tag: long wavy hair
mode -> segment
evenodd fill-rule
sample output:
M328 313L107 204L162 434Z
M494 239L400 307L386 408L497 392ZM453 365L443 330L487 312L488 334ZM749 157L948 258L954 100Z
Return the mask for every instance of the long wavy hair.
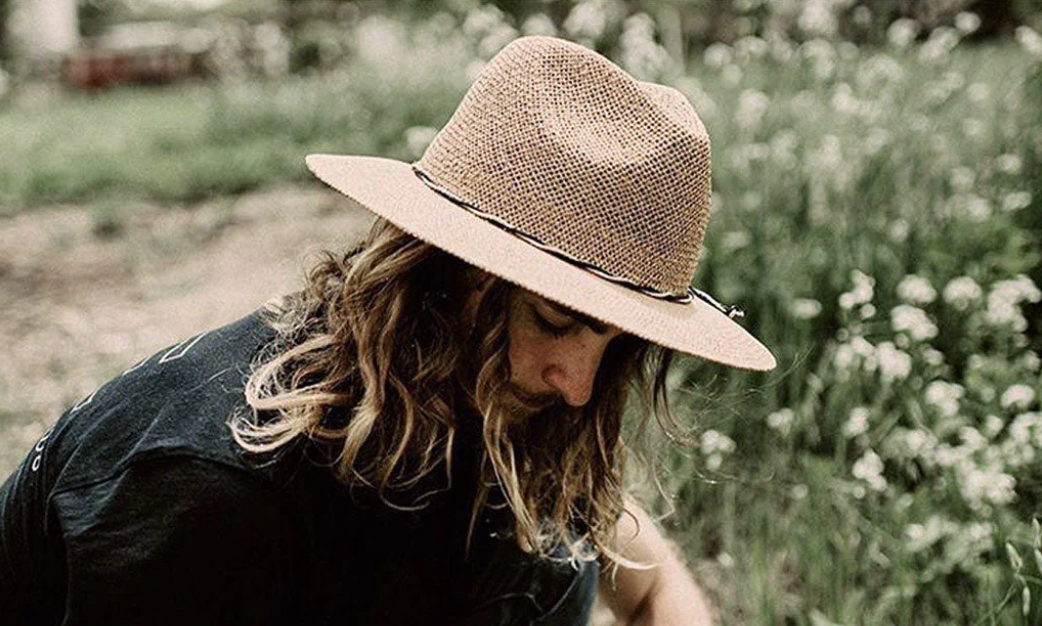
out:
M510 377L508 324L511 302L520 290L404 232L385 220L377 220L361 248L338 254L326 253L309 273L304 290L269 308L268 321L277 331L277 340L252 372L246 386L246 399L253 413L232 419L232 433L239 445L255 454L275 451L303 438L333 446L336 452L332 467L339 479L350 486L372 488L388 506L409 507L417 502L396 502L397 496L423 486L424 478L442 472L451 481L454 443L467 423L480 433L479 469L470 528L484 506L506 505L513 512L513 535L522 550L548 558L565 545L571 558L589 560L603 554L612 563L626 562L612 547L615 523L624 510L622 476L628 452L621 433L629 392L635 389L642 402L641 429L652 412L667 432L680 431L667 403L666 375L674 353L628 334L619 335L607 346L595 379L592 399L580 408L558 403L528 418L519 420L501 399ZM460 318L464 303L480 284L488 287L470 327Z

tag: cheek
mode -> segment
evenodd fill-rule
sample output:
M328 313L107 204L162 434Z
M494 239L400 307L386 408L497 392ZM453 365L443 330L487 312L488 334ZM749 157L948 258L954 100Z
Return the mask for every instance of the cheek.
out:
M509 336L509 354L511 381L516 382L538 382L541 366L542 356L546 353L544 344L545 340L537 333L511 325Z

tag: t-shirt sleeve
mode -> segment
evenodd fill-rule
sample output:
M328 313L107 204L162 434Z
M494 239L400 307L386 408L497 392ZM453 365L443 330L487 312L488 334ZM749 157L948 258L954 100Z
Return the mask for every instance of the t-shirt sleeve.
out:
M64 560L60 530L46 512L48 485L40 468L38 452L34 449L22 464L11 474L0 488L0 622L7 624L40 624L59 623L62 616L62 603L53 601L53 593L64 588Z
M275 489L261 480L237 469L190 457L171 457L137 462L111 480L55 494L54 503L63 531L67 557L67 593L64 625L73 626L92 624L149 624L248 623L256 625L289 623L285 589L290 566L285 560L286 520Z

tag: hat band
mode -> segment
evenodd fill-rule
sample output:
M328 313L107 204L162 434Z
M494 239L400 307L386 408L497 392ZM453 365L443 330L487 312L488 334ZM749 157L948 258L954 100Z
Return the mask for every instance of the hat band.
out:
M697 297L730 318L735 319L744 317L744 311L733 305L723 305L707 293L689 286L684 293L665 292L641 285L630 280L610 273L590 263L574 257L566 252L544 242L494 215L482 211L472 204L459 198L435 182L417 163L413 163L412 168L417 177L431 189L451 202L478 217L508 232L529 244L560 259L589 271L601 278L637 291L648 296L681 304L687 304Z

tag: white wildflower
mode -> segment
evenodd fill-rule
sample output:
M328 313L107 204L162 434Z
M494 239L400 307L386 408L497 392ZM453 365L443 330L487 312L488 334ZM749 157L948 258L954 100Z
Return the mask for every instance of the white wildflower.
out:
M894 344L899 348L903 350L907 350L911 346L912 342L908 334L902 333L898 333L894 338Z
M842 343L837 346L832 359L832 363L836 369L842 371L852 369L857 358L857 354L849 343Z
M977 510L985 504L1004 505L1011 503L1015 498L1016 479L1012 476L994 469L971 466L960 472L960 490L963 497L969 505Z
M919 305L928 304L934 301L937 297L937 293L927 278L917 275L911 274L904 277L898 284L896 288L897 294L899 298L906 302Z
M962 121L961 127L962 131L968 138L975 139L980 139L986 136L987 132L987 127L984 121L973 117L968 117Z
M803 32L814 36L829 37L836 33L838 26L838 21L834 11L834 5L828 0L806 0L803 9L797 19L797 25Z
M804 298L798 298L793 301L790 309L792 316L798 319L811 319L817 317L820 313L822 309L821 303L817 300Z
M1042 437L1042 413L1036 412L1029 412L1018 415L1011 423L1008 430L1009 440L1013 441L1019 444L1030 445L1038 438Z
M1015 38L1025 50L1033 56L1042 57L1042 35L1031 28L1027 26L1020 26L1015 29Z
M815 78L820 81L826 80L832 76L837 66L837 51L830 42L820 38L815 38L800 45L799 50L800 56L809 61Z
M655 41L655 24L652 18L645 13L637 13L625 19L618 43L618 53L620 64L635 77L644 80L653 80L664 74L670 73L674 63L665 48Z
M877 90L888 83L899 83L905 78L905 70L900 63L887 54L877 54L861 64L858 70L857 81L859 88L863 91Z
M769 427L779 432L784 435L788 433L791 427L794 422L795 414L793 410L789 408L783 408L768 415L766 420Z
M428 145L432 142L438 131L438 129L426 126L414 126L405 129L405 139L406 149L413 158L417 159L422 156Z
M1007 174L1015 174L1019 173L1022 167L1022 162L1019 156L1011 153L1008 153L997 156L995 162L996 168L1000 171Z
M864 359L875 358L876 349L873 345L862 337L854 337L850 342L850 344L857 355Z
M906 432L904 438L905 453L911 458L931 458L939 442L937 438L933 433L920 429L911 429Z
M1032 200L1031 192L1025 191L1007 193L1003 199L1002 206L1003 210L1007 212L1015 211L1030 207Z
M746 89L740 94L737 110L735 114L735 118L739 125L747 129L758 127L770 106L770 98L764 93L754 89Z
M995 326L1011 326L1015 332L1023 332L1027 327L1027 322L1020 309L1020 303L1025 302L1037 303L1042 298L1042 294L1032 280L1022 273L1013 279L1001 281L993 284L987 298L987 307L985 313L985 320Z
M1019 358L1019 364L1030 372L1038 372L1042 364L1042 360L1036 352L1028 350Z
M1003 408L1010 409L1024 410L1028 408L1036 398L1036 393L1033 388L1025 384L1014 384L1006 389L1001 396L1000 403Z
M961 385L940 380L934 380L926 388L924 392L924 398L927 403L937 408L940 414L946 417L953 417L958 413L960 400L964 397L965 391Z
M898 349L890 342L882 342L876 346L875 355L877 359L878 366L883 382L887 383L902 380L908 377L911 371L912 359L906 352Z
M915 20L904 18L900 18L891 23L887 30L887 37L890 44L897 48L904 48L914 41L918 34L920 29L919 23Z
M730 554L725 551L721 551L716 558L717 561L720 565L722 567L729 570L735 568L735 560Z
M849 340L838 344L833 355L833 365L840 371L852 369L860 365L867 371L875 371L877 363L875 346L859 335Z
M921 342L937 337L938 331L937 326L923 310L909 305L898 305L891 310L891 323L895 332L908 334L913 340Z
M907 239L910 229L909 223L905 220L898 218L892 222L888 230L888 235L893 242L897 243L902 243Z
M721 245L725 248L731 250L735 250L743 248L749 245L751 241L751 236L748 231L740 230L725 232L721 238Z
M490 59L501 49L518 36L517 30L508 23L508 19L505 13L493 5L483 5L468 12L462 26L463 31L472 39L478 42L477 50L480 59Z
M620 20L626 9L618 0L585 0L574 6L563 23L564 30L575 39L592 43L599 41L606 33L610 25Z
M796 45L788 39L783 37L773 37L770 42L770 53L774 60L786 64L791 61L796 54Z
M795 150L799 143L798 135L790 129L783 129L774 135L769 143L772 158L784 165L795 165L797 160Z
M993 438L1001 432L1005 425L1005 423L1001 417L990 413L984 420L983 431L986 436L990 438Z
M733 63L724 66L721 74L725 84L732 86L738 85L743 80L743 73L740 67Z
M851 274L851 279L854 284L853 290L841 294L839 301L841 307L848 310L853 308L858 305L871 301L874 295L874 290L875 280L871 277L858 270L853 270Z
M871 156L876 154L889 145L892 137L890 131L883 128L873 127L869 132L864 143L864 148L865 154Z
M858 460L853 464L852 473L854 477L866 482L870 488L876 491L884 491L888 483L882 475L884 467L882 459L874 452L869 450Z
M848 83L839 83L834 90L830 103L833 109L839 113L844 114L853 114L859 111L861 104L860 100L854 96L853 90Z
M904 535L908 540L908 545L904 548L913 554L927 549L935 544L944 538L947 529L943 526L939 517L934 516L924 524L914 523L904 527Z
M1016 332L1024 332L1027 328L1027 322L1016 303L1007 299L993 297L989 294L987 309L985 313L985 320L990 324L997 327L1009 326Z
M1002 462L1008 468L1017 468L1032 464L1035 460L1037 455L1036 448L1032 445L1014 441L1010 439L1006 439L999 446Z
M714 43L707 47L703 54L703 62L707 66L714 69L720 69L731 63L734 57L734 52L730 45L722 43Z
M769 45L764 39L754 36L747 36L741 38L734 42L734 51L735 57L739 63L746 64L760 59L767 55L770 49Z
M540 12L529 16L523 23L521 27L521 31L524 35L531 36L557 36L557 29L552 19L545 14Z
M877 311L874 305L870 303L866 303L859 308L858 311L859 318L863 320L867 320L875 315Z
M715 453L731 453L736 449L736 445L732 438L717 431L709 429L703 432L700 439L702 453L708 455Z
M981 25L981 18L975 13L963 11L959 13L955 16L955 25L958 31L964 35L971 34L979 29Z
M971 451L978 451L984 449L988 444L987 440L977 429L967 426L965 426L959 429L959 434L964 446Z
M952 522L935 515L929 518L925 524L917 523L911 523L905 527L905 535L908 540L906 548L911 553L920 552L929 548L955 531L957 526Z
M982 222L991 217L992 213L990 202L984 198L974 194L966 194L963 198L962 206L966 215L972 220L976 222Z
M868 408L863 406L859 406L852 409L848 419L843 426L842 431L844 436L848 438L853 438L861 435L867 432L869 428L869 421L870 412Z
M946 26L942 26L932 30L926 42L923 43L919 50L919 60L926 62L937 62L942 60L958 45L960 38L958 32L954 29Z
M933 348L927 348L922 354L924 362L931 366L939 366L943 364L945 360L944 355L941 351Z
M972 189L973 185L976 180L976 174L974 170L964 166L960 166L953 169L949 175L949 182L956 193L964 193Z
M981 298L983 292L981 288L975 280L968 276L962 276L953 279L946 285L942 293L943 299L957 310L965 310L974 302Z
M976 82L967 87L967 95L972 103L978 105L984 104L990 96L991 92L990 88L986 83Z
M968 462L971 454L970 450L962 446L954 447L947 444L939 444L933 452L932 457L933 462L938 466L942 468L948 468L955 467Z

